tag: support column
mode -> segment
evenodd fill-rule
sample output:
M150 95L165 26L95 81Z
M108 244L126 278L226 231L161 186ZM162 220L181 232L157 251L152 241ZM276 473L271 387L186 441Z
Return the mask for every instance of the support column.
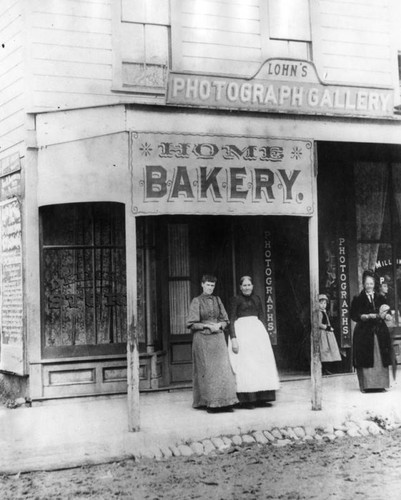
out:
M131 432L139 431L140 426L139 387L139 358L138 343L137 320L137 272L136 237L136 220L130 210L130 205L126 203L126 251L127 293L127 323L128 327L127 336L127 392L128 414L128 430Z
M318 223L317 200L317 151L316 144L314 144L314 173L312 191L313 189L314 210L313 214L309 219L309 256L310 278L310 293L311 315L311 371L312 393L312 410L322 410L322 372L320 352L319 312L319 303L318 299L319 291L319 260L318 237Z

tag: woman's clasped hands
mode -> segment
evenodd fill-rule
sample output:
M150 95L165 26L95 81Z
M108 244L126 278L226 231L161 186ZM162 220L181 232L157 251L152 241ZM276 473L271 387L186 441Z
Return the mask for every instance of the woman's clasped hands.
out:
M377 319L379 317L378 314L374 313L371 313L367 314L363 314L361 315L361 319L364 321L371 319Z
M206 328L210 330L212 333L216 333L220 331L223 327L223 324L221 323L207 323L206 326Z

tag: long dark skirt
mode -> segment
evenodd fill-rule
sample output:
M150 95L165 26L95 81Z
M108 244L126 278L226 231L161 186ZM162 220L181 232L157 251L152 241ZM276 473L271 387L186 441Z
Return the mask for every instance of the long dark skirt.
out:
M360 389L362 392L370 390L378 390L388 388L390 384L389 379L389 368L383 366L378 340L376 335L374 335L374 365L370 368L357 368L357 373Z
M275 401L276 399L276 390L269 390L269 391L247 392L241 393L237 393L237 396L240 403L246 403L251 404Z
M229 360L228 351L223 332L207 335L196 332L193 338L193 408L206 407L215 408L231 406L237 403L235 379Z

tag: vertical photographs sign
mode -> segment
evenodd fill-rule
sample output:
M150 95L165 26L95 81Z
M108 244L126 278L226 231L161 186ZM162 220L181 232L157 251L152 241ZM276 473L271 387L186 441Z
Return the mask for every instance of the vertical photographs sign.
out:
M265 229L264 234L264 265L265 275L264 279L265 287L265 293L266 321L267 329L272 345L277 345L277 330L276 309L274 269L274 264L272 254L272 241L271 232Z
M341 348L347 348L351 347L351 332L349 304L350 304L348 272L348 259L346 242L345 238L340 237L337 239L338 265L338 285L339 307L340 328L341 336Z

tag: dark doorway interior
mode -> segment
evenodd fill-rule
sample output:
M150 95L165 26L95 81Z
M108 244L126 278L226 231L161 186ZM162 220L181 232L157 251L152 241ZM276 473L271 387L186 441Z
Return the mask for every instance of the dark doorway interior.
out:
M239 278L244 275L253 276L254 290L266 304L266 271L264 255L266 230L271 236L272 264L276 314L277 340L273 345L279 370L285 376L309 373L310 330L308 236L308 219L298 217L196 216L162 216L148 219L154 229L157 266L154 280L157 308L152 314L157 313L159 329L157 335L163 348L168 354L169 367L167 385L190 383L192 370L191 347L191 336L184 323L190 299L201 293L200 283L203 274L209 273L217 276L218 280L215 291L221 298L228 312L231 297L238 292Z

